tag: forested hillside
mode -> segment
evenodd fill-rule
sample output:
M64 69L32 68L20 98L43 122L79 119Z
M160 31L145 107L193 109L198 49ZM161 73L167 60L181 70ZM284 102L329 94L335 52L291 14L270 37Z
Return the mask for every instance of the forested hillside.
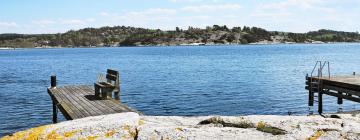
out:
M172 45L201 44L244 44L261 42L266 43L297 43L326 42L360 42L360 36L358 32L347 32L328 30L323 29L306 33L294 33L274 31L268 31L264 29L256 27L237 27L229 28L226 26L213 25L205 28L205 29L190 27L188 29L184 30L177 27L173 30L165 31L158 29L150 29L120 26L96 28L87 28L75 31L73 30L63 33L53 34L0 34L0 47L11 47L15 48L22 47L85 47L108 46L130 46L165 45Z

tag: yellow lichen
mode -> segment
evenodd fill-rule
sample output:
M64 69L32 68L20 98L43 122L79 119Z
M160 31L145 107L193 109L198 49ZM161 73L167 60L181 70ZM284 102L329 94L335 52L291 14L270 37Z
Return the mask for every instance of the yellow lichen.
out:
M138 122L139 125L141 125L145 124L143 120L140 119Z
M75 131L66 132L64 133L64 137L67 138L74 136L75 134L79 132L79 130L73 130Z
M96 135L94 136L89 136L88 135L87 140L94 140L98 138L100 136Z
M180 140L185 140L186 138L182 136L181 136L176 139Z
M135 131L132 131L131 127L129 125L125 125L121 128L124 128L122 129L126 131L130 134L128 135L124 135L120 137L127 138L132 138L136 137L137 133L137 132L136 128Z
M266 127L266 123L262 121L258 122L256 127L259 129L262 129Z
M325 132L322 130L317 130L313 135L306 139L309 140L315 140L322 136Z
M21 131L13 134L14 135L8 136L4 136L6 137L1 138L1 140L15 140L20 139L29 140L33 140L40 139L47 126L42 126L33 128L30 129L25 131Z
M137 130L133 131L129 131L131 130L128 131L131 137L134 138L135 138L137 134Z
M121 138L122 139L128 139L130 138L126 135L122 135Z
M42 133L43 133L46 127L47 126L42 126L34 128L33 128L29 130L31 132L29 133L27 138L24 139L28 140L36 140L40 138Z
M178 127L174 129L178 131L183 131L183 129Z
M1 138L1 140L13 140L22 139L26 138L24 137L26 133L26 131L22 131L18 132L10 136L6 136Z
M57 134L55 130L54 130L50 132L46 137L47 140L62 140L63 138L58 134Z
M123 125L123 129L127 131L130 130L130 126L129 125L125 125L124 127Z
M107 138L112 137L116 132L117 131L111 130L107 132L106 131L105 136Z

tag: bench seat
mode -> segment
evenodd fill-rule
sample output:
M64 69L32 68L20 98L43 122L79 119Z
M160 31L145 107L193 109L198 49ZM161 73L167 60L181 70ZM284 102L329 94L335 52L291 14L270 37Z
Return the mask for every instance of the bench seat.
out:
M102 99L107 99L108 97L112 97L112 92L114 92L115 96L115 98L119 99L120 86L119 83L119 74L117 71L108 69L107 72L106 77L107 81L105 82L98 82L94 83L95 92L95 96Z

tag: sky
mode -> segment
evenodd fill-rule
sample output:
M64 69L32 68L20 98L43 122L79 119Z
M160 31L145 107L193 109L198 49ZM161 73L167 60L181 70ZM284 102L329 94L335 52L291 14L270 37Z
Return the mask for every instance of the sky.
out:
M153 29L174 30L176 26L187 30L188 26L203 28L214 25L227 25L228 27L241 26L254 26L263 28L272 31L305 32L321 29L329 29L345 31L360 31L360 0L0 0L0 33L24 33L29 34L52 33L58 33L90 27L115 26L119 25L149 28Z

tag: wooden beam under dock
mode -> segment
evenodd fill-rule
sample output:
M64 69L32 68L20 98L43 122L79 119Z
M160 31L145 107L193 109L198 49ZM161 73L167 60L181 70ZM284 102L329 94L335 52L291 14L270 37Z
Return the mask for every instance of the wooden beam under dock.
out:
M318 76L310 77L306 76L306 83L305 90L306 88L309 92L309 106L313 106L314 98L314 93L317 93L318 97L318 111L320 115L322 113L323 103L322 99L323 94L333 96L338 98L337 102L340 106L343 102L343 98L344 99L360 103L360 76L358 75L347 75L349 76L344 76L324 77L316 77Z

